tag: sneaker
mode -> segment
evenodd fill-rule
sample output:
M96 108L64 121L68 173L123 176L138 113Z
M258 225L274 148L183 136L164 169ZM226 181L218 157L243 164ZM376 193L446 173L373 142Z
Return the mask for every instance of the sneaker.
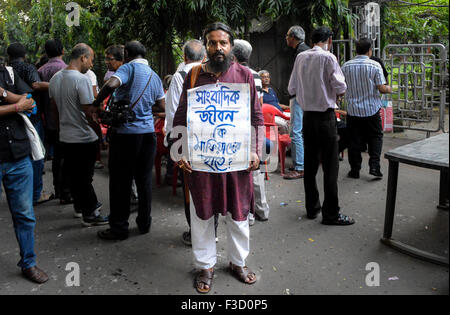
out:
M99 215L97 216L93 215L88 217L83 217L82 221L82 225L85 227L99 226L108 224L109 222L108 217L106 217Z
M346 175L350 178L358 179L360 178L359 171L353 170L352 170Z
M383 176L383 175L379 169L370 169L369 174L381 179Z
M182 236L182 240L185 245L188 246L192 246L191 238L191 234L190 231L185 231L187 232L183 232Z
M82 210L80 209L74 208L74 218L82 218ZM99 215L99 211L101 210L102 206L103 205L99 202L98 202L95 207L94 212L95 215Z
M327 219L323 219L321 223L325 225L335 225L342 226L351 225L355 223L355 220L350 217L343 214L339 214L337 218L333 220Z

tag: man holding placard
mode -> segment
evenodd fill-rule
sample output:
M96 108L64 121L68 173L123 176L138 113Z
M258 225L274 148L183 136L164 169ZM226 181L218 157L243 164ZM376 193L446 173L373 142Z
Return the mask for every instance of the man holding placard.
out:
M261 146L257 144L263 140L263 132L258 132L258 127L263 126L263 117L252 73L247 68L232 62L233 35L231 29L223 23L213 23L205 29L203 36L209 60L201 66L195 67L190 71L185 80L178 108L174 118L172 137L183 137L172 146L171 157L178 156L178 165L185 171L191 194L191 221L192 245L195 264L200 270L195 280L195 287L199 293L208 293L211 289L215 266L217 259L214 229L214 214L223 214L227 219L228 253L231 273L244 283L251 284L256 283L256 275L244 264L249 252L249 230L248 215L253 209L254 198L251 172L259 167L259 154Z

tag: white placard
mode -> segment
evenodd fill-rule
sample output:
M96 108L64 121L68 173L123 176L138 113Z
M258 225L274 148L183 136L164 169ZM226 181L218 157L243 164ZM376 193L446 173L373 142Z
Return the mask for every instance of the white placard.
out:
M249 168L251 136L250 109L250 84L226 83L216 83L202 86L188 90L188 101L187 124L189 159L193 170L214 173L223 173L244 170Z

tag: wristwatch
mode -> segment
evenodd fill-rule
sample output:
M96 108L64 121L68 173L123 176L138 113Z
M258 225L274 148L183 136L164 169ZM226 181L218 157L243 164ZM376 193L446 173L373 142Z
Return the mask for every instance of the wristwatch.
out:
M3 89L3 92L1 96L2 98L2 100L6 98L7 98L7 96L8 94L6 89Z

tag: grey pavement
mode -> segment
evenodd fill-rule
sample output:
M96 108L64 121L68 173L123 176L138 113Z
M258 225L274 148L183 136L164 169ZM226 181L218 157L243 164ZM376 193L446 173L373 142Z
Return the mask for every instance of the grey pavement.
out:
M374 294L379 295L410 294L449 295L449 268L418 260L396 251L379 242L383 232L387 179L387 160L382 158L383 179L375 182L368 173L368 154L363 154L364 164L360 179L346 178L349 167L346 155L340 166L339 193L342 212L355 218L358 223L348 227L325 226L320 224L320 216L315 220L307 220L304 206L303 180L285 181L278 172L270 173L270 180L266 181L267 195L271 209L269 222L257 222L251 229L251 251L246 263L257 272L258 282L251 286L240 283L227 272L225 220L221 217L219 226L218 259L212 294L260 295L343 294ZM19 254L8 209L3 192L0 202L0 294L196 294L193 284L194 270L191 249L182 243L181 236L187 229L183 207L181 187L173 197L170 186L155 187L153 189L153 223L150 234L139 235L134 221L136 214L132 214L130 221L131 231L129 239L121 242L107 242L97 239L96 232L104 227L82 228L80 219L74 219L72 206L61 206L55 200L35 208L37 220L36 245L39 266L48 272L51 281L43 285L36 285L23 279L16 265ZM400 164L396 213L393 237L411 245L448 257L449 241L449 222L448 211L437 210L440 173L436 171ZM103 213L108 214L108 171L96 170L94 183L99 199L104 204ZM424 137L423 133L415 137L402 134L385 134L383 152ZM371 262L378 263L381 271L380 286L371 288L366 285L366 265ZM67 287L65 281L70 271L65 270L69 262L77 262L81 270L80 287ZM45 191L51 191L51 167L46 162ZM321 170L318 176L322 188Z

